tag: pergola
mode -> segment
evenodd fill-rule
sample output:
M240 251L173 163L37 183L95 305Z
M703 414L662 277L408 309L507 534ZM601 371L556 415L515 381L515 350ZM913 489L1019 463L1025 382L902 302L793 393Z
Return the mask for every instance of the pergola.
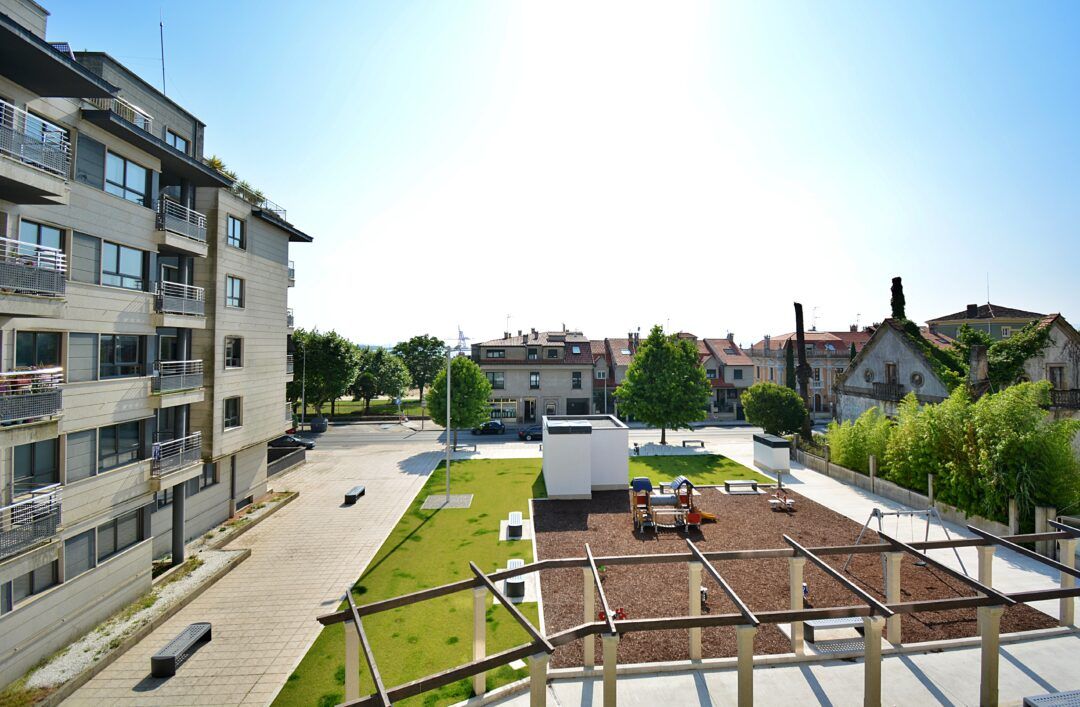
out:
M517 568L486 574L470 562L473 578L359 606L346 591L347 608L318 618L324 626L344 622L346 647L345 706L350 707L385 705L470 677L477 696L485 692L485 672L519 659L529 660L531 706L545 705L548 662L556 647L582 639L585 667L595 667L594 635L602 636L603 704L608 707L616 706L617 648L622 633L689 628L689 656L693 661L701 658L701 629L706 627L733 626L737 632L738 705L748 707L753 704L753 639L760 624L789 624L792 653L804 655L803 621L861 616L864 623L864 705L881 705L881 640L883 628L890 644L901 642L900 615L976 607L981 641L981 705L997 705L1000 620L1005 606L1042 600L1060 599L1060 626L1075 626L1074 597L1079 596L1075 552L1080 530L1054 521L1048 521L1055 531L1002 537L968 526L977 537L907 543L879 533L884 543L807 548L785 535L785 548L703 552L687 538L687 553L675 553L595 557L587 543L584 557L545 559ZM366 616L472 588L474 603L473 661L386 689L362 624ZM676 563L689 564L688 615L658 618L620 619L614 617L598 575L597 564L608 566ZM531 624L498 588L497 582L538 571L574 567L583 568L583 624L546 635ZM789 559L790 610L752 612L712 563L728 560L781 559ZM998 545L1037 560L1060 573L1060 588L1002 594L992 587L992 557ZM976 592L976 596L904 602L900 601L900 570L903 554L909 554L961 581ZM832 555L885 554L885 602L880 602L822 559ZM859 597L861 604L803 609L802 587L804 566L807 559ZM530 636L529 642L493 655L486 655L486 597L490 591ZM929 549L975 547L979 554L977 581L924 554ZM701 615L702 569L737 607L736 613ZM375 693L362 698L359 693L361 650L374 679ZM1061 561L1055 561L1017 543L1059 542ZM595 598L599 596L603 617L597 621Z

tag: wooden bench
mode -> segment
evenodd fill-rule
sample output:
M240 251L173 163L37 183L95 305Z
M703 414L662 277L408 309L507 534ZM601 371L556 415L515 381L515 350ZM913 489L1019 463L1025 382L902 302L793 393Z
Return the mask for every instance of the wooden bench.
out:
M520 539L522 536L523 527L522 512L515 511L510 513L507 528L507 539Z
M365 487L363 485L359 485L352 488L345 493L344 502L347 505L353 505L361 497L365 495L366 491Z
M207 622L198 622L191 624L180 632L177 636L158 652L151 657L151 676L161 678L174 676L176 671L194 652L199 645L211 641L211 624Z
M851 628L862 629L864 623L862 617L845 617L839 618L823 619L804 621L805 639L810 642L815 642L815 630L828 630L844 628Z
M682 441L682 446L686 447L692 444L696 445L702 448L706 447L705 446L705 441L697 439L688 439Z
M748 487L752 490L748 492L739 490L739 493L758 493L758 482L754 480L739 481L737 480L726 480L724 483L725 492L729 494L733 493L733 488L738 489L744 489Z
M1080 704L1080 691L1068 691L1064 692L1051 693L1029 697L1025 697L1023 703L1024 707L1073 707Z

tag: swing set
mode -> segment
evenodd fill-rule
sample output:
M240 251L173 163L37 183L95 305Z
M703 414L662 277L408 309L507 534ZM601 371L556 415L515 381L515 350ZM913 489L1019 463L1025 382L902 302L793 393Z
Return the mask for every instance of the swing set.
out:
M899 537L900 516L908 516L910 523L910 534L913 541L915 533L914 522L915 516L922 516L925 520L924 542L928 542L931 519L935 519L944 532L947 539L951 542L952 538L935 506L922 510L884 511L877 507L873 508L869 517L860 532L855 543L856 546L860 544L871 523L876 518L879 535L884 537L883 520L885 516L896 516L895 530L892 537ZM960 566L966 576L970 576L965 567L957 548L953 546L953 551ZM848 571L853 554L849 554L843 568L844 573ZM920 560L915 563L920 566L925 566L926 563ZM885 559L883 554L882 559L883 569L885 565Z

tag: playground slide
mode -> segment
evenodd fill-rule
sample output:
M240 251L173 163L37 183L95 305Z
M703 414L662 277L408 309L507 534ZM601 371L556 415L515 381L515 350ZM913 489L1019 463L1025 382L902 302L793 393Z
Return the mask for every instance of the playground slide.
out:
M710 522L717 522L718 518L715 514L704 512L700 512L701 517L703 521Z

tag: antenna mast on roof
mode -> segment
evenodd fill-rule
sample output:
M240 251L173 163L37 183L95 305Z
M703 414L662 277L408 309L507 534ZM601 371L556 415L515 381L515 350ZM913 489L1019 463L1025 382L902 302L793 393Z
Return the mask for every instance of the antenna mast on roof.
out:
M987 270L986 277L986 290L987 302L989 305L990 299L990 295L989 274Z
M163 28L163 12L159 6L159 34L162 71L162 94L166 95L165 80L165 58L164 51Z

